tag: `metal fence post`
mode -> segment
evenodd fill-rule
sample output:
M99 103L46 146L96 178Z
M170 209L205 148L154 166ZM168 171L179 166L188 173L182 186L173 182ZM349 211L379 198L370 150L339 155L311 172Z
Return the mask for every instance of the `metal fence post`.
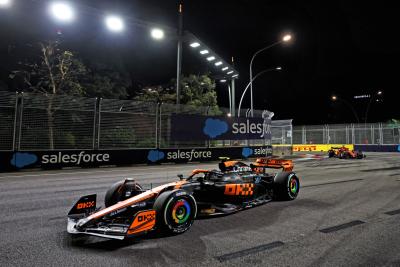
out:
M95 149L96 143L96 126L97 110L97 103L98 98L96 96L94 104L94 108L93 125L93 134L92 139L93 137L92 144L92 149Z
M293 145L293 134L294 136L293 127L292 121L291 119L290 129L291 133L290 138L290 145Z
M326 140L326 144L330 144L330 132L329 125L327 124L325 125L326 129L326 135L327 133Z
M12 150L15 151L16 145L16 129L17 125L18 108L19 94L20 93L16 92L15 104L14 115L13 132L13 133Z
M374 126L372 125L370 125L371 137L372 144L376 143L375 142L374 130Z
M161 148L162 144L161 142L162 140L162 102L160 102L159 105L159 120L158 129L159 133L158 138L158 148Z
M158 148L158 105L160 104L156 103L154 104L156 104L155 117L155 123L156 121L155 126L155 148Z
M20 151L21 147L21 143L22 127L23 116L24 100L24 95L22 91L21 96L21 103L19 111L20 112L19 121L18 138L18 142L17 151Z
M100 149L100 142L101 126L101 105L102 99L101 97L98 101L98 116L97 133L97 149Z

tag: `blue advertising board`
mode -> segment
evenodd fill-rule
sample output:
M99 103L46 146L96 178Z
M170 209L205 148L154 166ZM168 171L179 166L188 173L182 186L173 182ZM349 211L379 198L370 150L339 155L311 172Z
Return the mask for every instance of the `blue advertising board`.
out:
M171 117L171 141L186 141L197 140L201 141L210 140L240 140L263 139L271 139L271 119L267 118L238 118L232 117L191 115L173 114Z

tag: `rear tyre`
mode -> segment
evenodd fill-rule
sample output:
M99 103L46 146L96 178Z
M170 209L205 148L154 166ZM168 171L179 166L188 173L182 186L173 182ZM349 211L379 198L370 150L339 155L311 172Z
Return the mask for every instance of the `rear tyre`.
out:
M335 153L333 150L329 150L328 153L328 157L330 158L334 157Z
M277 174L274 179L274 189L273 191L274 199L279 200L292 200L296 199L300 189L300 183L299 179L294 172L283 172L278 174Z
M113 205L128 198L132 197L139 194L143 192L143 188L131 178L126 178L128 179L122 180L112 185L107 191L105 197L105 206L108 207Z
M158 196L154 204L154 210L156 210L156 219L157 227L162 231L166 232L170 234L178 234L183 233L190 229L193 223L197 213L197 207L195 199L189 194L183 190L178 189L171 191L164 192Z

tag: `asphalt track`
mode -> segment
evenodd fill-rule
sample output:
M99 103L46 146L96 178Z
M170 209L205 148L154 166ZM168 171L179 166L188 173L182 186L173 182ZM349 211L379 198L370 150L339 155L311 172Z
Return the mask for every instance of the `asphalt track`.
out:
M165 165L152 167L142 166L119 168L84 169L11 173L0 173L0 266L286 266L400 266L400 153L368 153L365 160L351 160L329 159L301 161L296 163L295 170L301 178L302 185L298 199L290 202L274 202L225 217L197 220L189 231L181 235L168 237L156 236L125 242L91 238L84 240L73 240L66 233L66 214L73 203L83 194L99 193L98 203L102 203L105 191L111 183L125 177L133 177L146 187L158 185L175 179L177 173L188 173L193 167L216 168L214 164Z

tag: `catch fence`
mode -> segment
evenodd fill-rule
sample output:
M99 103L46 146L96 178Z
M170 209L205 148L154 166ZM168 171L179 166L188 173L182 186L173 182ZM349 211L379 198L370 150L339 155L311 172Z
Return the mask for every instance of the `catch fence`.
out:
M99 149L103 150L124 149L182 148L195 147L199 148L232 146L267 145L272 144L270 139L248 140L173 141L171 137L171 119L174 114L189 114L209 116L228 116L229 110L224 108L198 107L187 105L159 104L158 103L127 100L88 98L61 95L24 93L13 93L0 91L0 151L62 150L82 150ZM291 120L286 121L272 121L271 129L272 133L272 143L291 144L292 132ZM262 117L263 111L255 110L255 117Z
M301 126L293 126L293 144L356 144L360 145L365 144L381 145L396 144L400 144L400 124L380 123L365 123L361 124L337 124L323 125Z

